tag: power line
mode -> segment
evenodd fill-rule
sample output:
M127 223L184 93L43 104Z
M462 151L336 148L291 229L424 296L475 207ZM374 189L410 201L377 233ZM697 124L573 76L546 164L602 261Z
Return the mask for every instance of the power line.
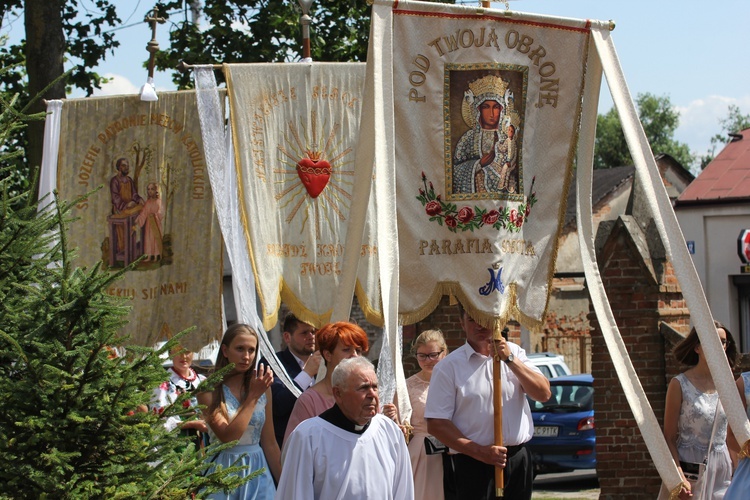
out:
M123 21L123 24L128 22L135 14L139 7L141 2L141 0L138 0L138 1L132 12L128 18Z

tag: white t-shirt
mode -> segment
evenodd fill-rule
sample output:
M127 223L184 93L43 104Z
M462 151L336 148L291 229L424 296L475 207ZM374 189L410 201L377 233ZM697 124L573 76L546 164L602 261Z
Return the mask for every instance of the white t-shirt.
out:
M433 372L426 404L425 417L450 420L467 438L483 446L494 444L493 373L492 357L477 353L467 342L436 365ZM505 362L501 362L503 417L503 446L513 446L525 443L533 437L533 422L529 405L524 392L517 378ZM524 350L516 344L508 342L511 351L515 358L514 363L523 363L537 372L542 373L530 363Z
M372 419L368 428L361 435L346 431L318 417L306 420L298 426L285 442L282 460L283 466L275 499L280 500L343 500L371 498L397 500L408 500L414 498L412 473L409 455L402 432L392 420L378 414Z

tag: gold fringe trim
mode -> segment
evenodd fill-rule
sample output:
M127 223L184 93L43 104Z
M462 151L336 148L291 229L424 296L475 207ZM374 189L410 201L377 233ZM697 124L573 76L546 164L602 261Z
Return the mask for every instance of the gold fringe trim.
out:
M506 287L507 305L506 310L497 316L489 315L475 306L464 292L459 283L453 282L442 282L437 285L426 302L417 310L399 314L399 323L405 325L413 324L422 320L435 310L444 294L458 299L464 308L475 321L483 326L496 330L501 330L511 320L517 321L527 329L535 331L543 327L545 323L549 301L549 285L547 300L541 321L529 316L521 312L517 302L518 296L516 283L511 283Z
M263 328L267 331L272 330L279 320L278 313L282 301L294 315L299 319L304 322L312 325L316 328L320 328L331 321L332 309L320 314L311 311L290 289L282 279L280 283L275 306L272 311L266 311L262 301L261 303ZM372 306L364 289L358 279L355 286L355 293L366 320L376 327L383 328L384 324L384 320L382 310L377 310Z
M739 459L743 459L750 458L750 440L749 440L744 443L740 452L738 456Z
M382 302L381 300L378 309L373 307L365 290L358 279L355 285L355 294L367 321L373 325L380 328L384 328L384 317L382 309Z
M317 314L307 308L299 298L290 291L289 287L285 285L283 279L279 296L281 300L299 320L312 325L316 328L320 328L324 325L329 322L333 311L331 309L321 314ZM278 312L272 314L274 320L271 324L271 329L276 323ZM274 311L278 311L279 303ZM265 326L265 319L264 322L264 327L269 328Z

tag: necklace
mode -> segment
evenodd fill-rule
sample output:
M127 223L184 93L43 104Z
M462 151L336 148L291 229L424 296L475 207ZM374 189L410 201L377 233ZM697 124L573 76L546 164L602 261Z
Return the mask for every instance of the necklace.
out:
M188 382L192 382L196 380L197 376L196 371L195 373L192 369L188 369L188 371L191 376L186 377L181 374L174 369L172 366L171 370L183 380L187 381Z

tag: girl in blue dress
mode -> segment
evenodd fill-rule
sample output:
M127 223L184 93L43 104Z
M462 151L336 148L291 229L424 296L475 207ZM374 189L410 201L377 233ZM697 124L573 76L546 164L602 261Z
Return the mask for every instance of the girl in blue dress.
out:
M252 500L274 499L275 493L274 479L278 480L281 471L280 452L274 433L271 409L271 393L270 388L274 376L270 369L262 367L255 369L258 343L257 333L248 325L236 324L225 331L215 365L217 370L234 363L234 368L213 391L199 394L198 402L206 407L206 420L211 438L225 443L239 440L235 446L218 454L212 463L226 467L232 466L238 458L243 468L242 475L248 475L264 467L265 472L227 495L223 494L211 495L215 499Z

